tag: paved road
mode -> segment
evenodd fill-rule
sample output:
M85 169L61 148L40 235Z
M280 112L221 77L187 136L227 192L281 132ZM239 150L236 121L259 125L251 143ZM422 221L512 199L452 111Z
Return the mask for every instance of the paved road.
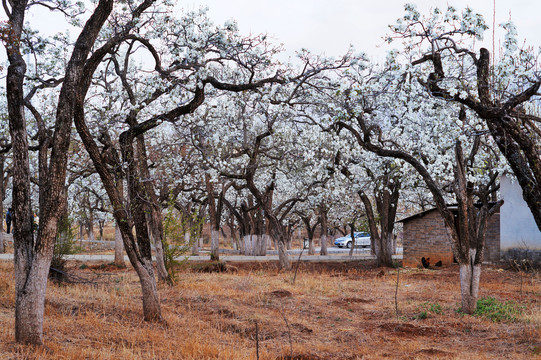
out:
M367 253L365 254L357 254L351 257L346 254L342 255L341 254L327 255L326 256L316 255L310 256L303 254L300 259L302 261L344 261L365 260L374 259L374 256ZM278 261L278 255L254 256L232 255L220 254L220 260L225 261ZM114 259L114 255L67 255L66 258L70 260L78 260L88 262L112 262ZM186 259L189 261L206 261L210 260L210 255L201 255L199 256L190 256ZM4 260L6 261L13 260L13 254L0 254L0 260ZM298 261L299 255L297 254L288 254L291 261ZM393 259L402 259L402 255L393 255ZM125 261L129 262L128 256L125 256ZM182 260L185 258L179 258L176 260Z
M324 256L318 255L307 255L307 249L302 251L301 261L345 261L364 260L375 259L367 249L354 249L353 256L349 256L350 249L345 249L334 247L328 247L328 255ZM268 250L266 256L250 256L238 255L236 251L225 249L220 249L220 259L224 261L278 261L278 254L277 250ZM77 254L75 255L67 255L66 259L94 262L112 262L114 259L114 255L102 255ZM201 256L188 256L187 261L206 261L210 260L210 256L207 251L203 250ZM301 249L288 250L289 259L293 261L298 261ZM0 254L0 260L13 260L13 254ZM393 255L393 259L402 259L402 248L397 248L398 255ZM4 240L12 241L12 236L4 233ZM321 248L315 248L316 254L319 254ZM128 256L125 256L125 261L129 262ZM176 260L183 260L186 258L182 257Z

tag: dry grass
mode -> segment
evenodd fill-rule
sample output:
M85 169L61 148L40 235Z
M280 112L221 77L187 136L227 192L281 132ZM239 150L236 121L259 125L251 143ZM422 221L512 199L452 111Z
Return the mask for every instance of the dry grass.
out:
M291 280L293 274L279 272L271 264L234 264L237 271L226 273L199 273L188 269L180 270L177 283L174 287L160 286L165 323L142 322L139 284L134 272L110 267L79 270L77 263L71 263L72 271L95 281L98 285L50 284L48 288L44 329L45 346L35 348L15 344L13 331L14 289L11 263L0 263L1 326L0 359L256 359L256 322L259 329L260 359L434 359L531 359L541 355L541 278L529 274L520 291L520 277L517 273L490 268L483 270L481 296L491 296L502 301L513 301L523 307L523 313L512 323L495 323L482 317L464 316L457 312L459 300L458 275L456 266L436 271L412 269L400 270L399 297L399 318L395 313L394 295L397 271L389 269L370 269L364 264L302 264L294 286Z

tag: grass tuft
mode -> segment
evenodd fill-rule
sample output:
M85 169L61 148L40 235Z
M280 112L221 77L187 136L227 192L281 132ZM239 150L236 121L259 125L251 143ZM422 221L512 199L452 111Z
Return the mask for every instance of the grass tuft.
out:
M479 299L477 303L477 308L473 315L484 317L494 322L513 322L518 321L517 316L522 313L522 307L519 305L511 301L501 302L492 297L484 297L486 298Z

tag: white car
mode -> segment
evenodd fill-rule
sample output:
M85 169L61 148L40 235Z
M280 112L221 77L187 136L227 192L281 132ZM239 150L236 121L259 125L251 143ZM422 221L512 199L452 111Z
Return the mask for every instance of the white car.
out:
M371 244L370 238L370 234L366 232L354 232L355 242L355 247L370 248ZM337 238L333 244L341 248L343 247L351 248L352 244L351 234L343 237Z

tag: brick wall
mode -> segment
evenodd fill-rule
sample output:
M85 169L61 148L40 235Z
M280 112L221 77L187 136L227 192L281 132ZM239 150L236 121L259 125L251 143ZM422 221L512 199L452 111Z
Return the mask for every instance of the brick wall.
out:
M489 219L485 242L484 261L489 262L500 262L500 213L496 213Z
M454 259L451 247L451 241L443 220L436 210L426 212L422 215L408 219L403 222L404 226L403 261L403 266L415 267L421 264L421 257L429 258L431 266L440 261L445 265L452 264ZM499 214L495 214L489 221L486 237L486 244L484 257L484 261L495 262L499 261L500 257L500 249Z
M415 267L421 263L421 257L429 258L432 265L439 261L445 264L451 264L453 261L450 238L444 225L443 220L437 211L433 210L428 212L423 215L404 221L403 266Z

